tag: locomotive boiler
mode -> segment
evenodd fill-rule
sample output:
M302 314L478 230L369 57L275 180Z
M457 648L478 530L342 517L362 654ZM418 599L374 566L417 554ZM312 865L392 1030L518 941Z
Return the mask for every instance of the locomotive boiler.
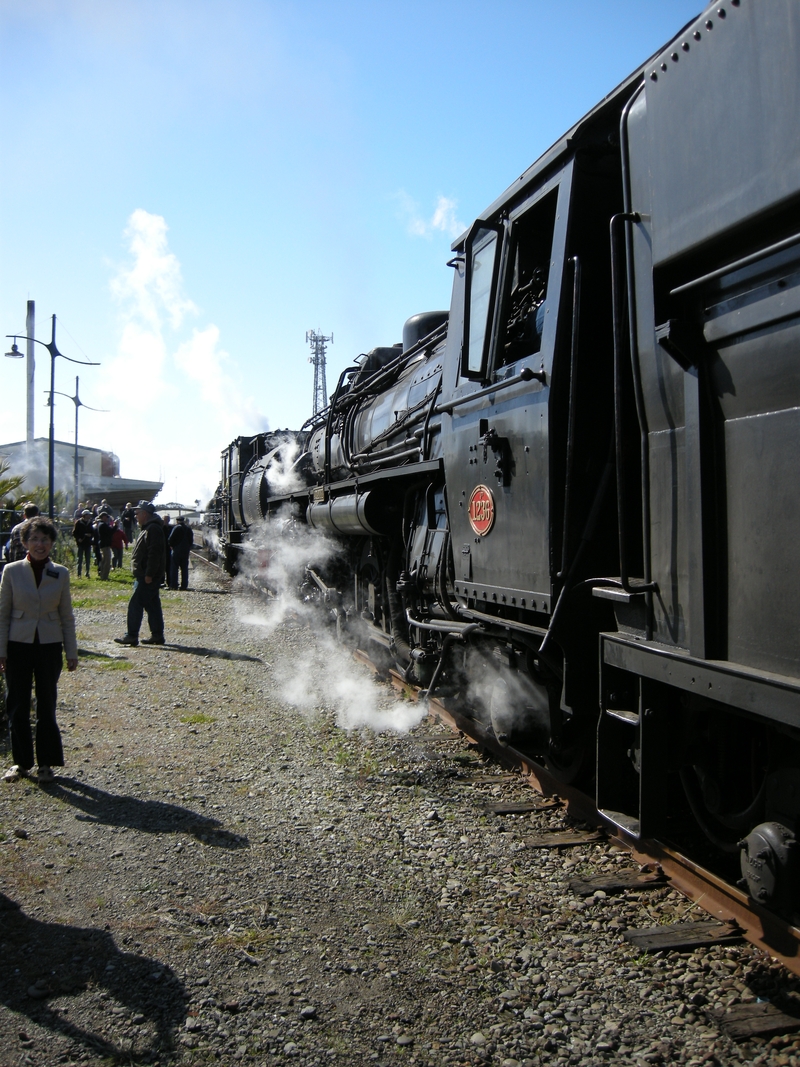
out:
M724 0L709 7L560 139L498 198L453 245L451 309L412 317L398 346L373 349L341 374L328 408L301 430L237 439L223 455L223 540L231 560L257 529L277 538L286 516L325 535L339 550L305 570L303 594L326 604L341 631L351 630L428 691L458 701L495 733L564 780L593 781L598 809L629 835L664 840L731 880L741 878L753 900L791 920L800 913L797 836L800 811L800 540L797 536L800 454L800 151L796 114L800 90L800 8L791 0Z

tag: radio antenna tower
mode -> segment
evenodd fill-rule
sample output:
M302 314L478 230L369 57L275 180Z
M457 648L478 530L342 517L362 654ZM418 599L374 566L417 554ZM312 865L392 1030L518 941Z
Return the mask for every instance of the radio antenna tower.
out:
M328 338L313 330L306 331L306 341L310 346L312 354L308 360L314 367L313 415L315 415L326 408L328 404L326 378L326 348L328 343L333 343L333 333Z

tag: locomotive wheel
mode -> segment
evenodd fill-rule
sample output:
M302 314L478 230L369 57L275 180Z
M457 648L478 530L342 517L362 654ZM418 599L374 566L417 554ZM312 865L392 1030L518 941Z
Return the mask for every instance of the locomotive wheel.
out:
M556 749L551 742L544 763L547 770L556 780L566 785L571 784L580 778L587 764L587 757L590 750L584 745L580 744L566 745Z
M680 776L685 795L696 822L709 841L722 851L730 853L738 853L740 846L740 840L750 829L764 818L764 801L766 790L766 777L749 807L737 812L712 812L706 804L700 778L695 767L681 769Z

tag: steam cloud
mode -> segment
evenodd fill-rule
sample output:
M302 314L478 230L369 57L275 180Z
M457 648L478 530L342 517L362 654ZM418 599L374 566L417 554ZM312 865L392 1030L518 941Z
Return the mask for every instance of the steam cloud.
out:
M309 717L325 711L334 712L337 725L347 730L369 729L375 732L407 732L419 723L426 713L424 706L401 703L385 688L376 683L354 660L348 646L337 641L333 621L328 629L320 623L326 609L298 594L306 566L311 565L317 573L323 573L338 560L343 550L337 542L306 526L294 522L285 514L262 526L244 556L238 591L242 595L254 585L269 589L270 599L259 598L255 610L253 596L239 595L240 620L246 624L257 627L267 636L281 627L293 629L301 637L300 646L283 663L275 662L274 671L284 700Z

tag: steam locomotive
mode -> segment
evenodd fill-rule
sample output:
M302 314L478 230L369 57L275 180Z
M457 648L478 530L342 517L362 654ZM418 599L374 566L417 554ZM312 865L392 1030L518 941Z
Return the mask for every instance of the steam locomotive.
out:
M592 110L507 189L453 245L450 311L415 315L404 325L402 344L372 349L341 374L327 409L297 432L281 431L236 440L222 455L222 546L234 566L257 531L268 542L289 528L320 531L336 549L305 568L303 592L429 692L459 699L497 735L564 780L593 780L598 808L629 835L668 841L731 880L740 878L755 902L796 922L800 908L797 842L800 792L800 141L798 134L800 7L793 0L724 0L711 6Z

